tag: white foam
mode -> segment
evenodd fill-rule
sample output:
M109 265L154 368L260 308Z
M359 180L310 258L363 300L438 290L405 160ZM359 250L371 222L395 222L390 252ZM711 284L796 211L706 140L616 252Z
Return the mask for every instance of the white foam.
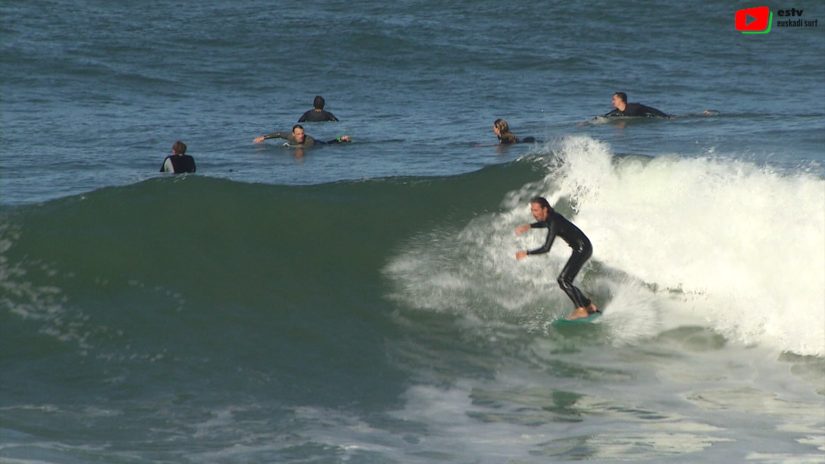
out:
M566 162L562 168L560 186L553 197L574 196L579 210L575 219L597 245L596 259L662 288L680 289L685 297L684 308L710 322L713 328L745 343L766 343L780 349L808 355L825 355L825 181L806 173L781 174L764 167L734 160L696 159L661 157L646 163L639 160L623 159L611 164L609 150L580 136L562 141L559 150Z

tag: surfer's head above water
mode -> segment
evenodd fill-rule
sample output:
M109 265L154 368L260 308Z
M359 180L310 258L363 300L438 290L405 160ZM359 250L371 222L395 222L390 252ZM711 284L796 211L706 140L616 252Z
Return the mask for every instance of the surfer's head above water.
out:
M187 147L182 141L177 141L173 144L172 149L172 151L174 155L182 155L186 153Z
M612 101L613 107L620 111L624 111L627 105L627 94L623 92L615 92L612 97Z
M493 126L493 130L496 135L500 137L502 133L509 133L510 131L509 125L507 121L503 119L495 119Z
M304 143L305 135L304 129L302 125L298 124L297 124L293 126L292 130L292 134L295 140L298 144Z
M500 143L504 144L508 144L517 143L518 141L517 137L513 134L510 131L509 125L507 121L503 119L495 119L493 126L493 131L499 140Z
M323 110L325 105L325 101L323 97L321 96L316 96L314 99L313 105L314 109L321 110Z

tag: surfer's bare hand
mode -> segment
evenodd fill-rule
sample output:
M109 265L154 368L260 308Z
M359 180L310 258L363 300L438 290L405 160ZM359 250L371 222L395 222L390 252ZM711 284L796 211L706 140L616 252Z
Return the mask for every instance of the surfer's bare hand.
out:
M519 261L523 259L527 256L527 252L523 250L521 250L517 252L515 256L518 261L519 259Z
M531 228L529 224L525 224L517 227L516 226L515 233L516 235L520 235L530 230L530 228Z

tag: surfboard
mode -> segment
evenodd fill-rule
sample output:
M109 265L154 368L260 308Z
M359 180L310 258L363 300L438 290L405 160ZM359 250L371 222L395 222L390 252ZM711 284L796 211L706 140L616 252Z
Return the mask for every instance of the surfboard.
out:
M600 317L602 313L596 312L586 317L572 320L570 320L563 318L558 319L553 322L553 325L558 327L571 326L584 325L592 323Z

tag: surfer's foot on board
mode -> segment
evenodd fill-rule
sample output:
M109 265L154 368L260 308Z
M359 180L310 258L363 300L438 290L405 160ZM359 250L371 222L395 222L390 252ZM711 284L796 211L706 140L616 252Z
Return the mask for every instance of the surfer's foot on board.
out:
M568 320L573 320L583 318L585 318L589 316L588 310L584 307L579 307L575 309L565 318Z

